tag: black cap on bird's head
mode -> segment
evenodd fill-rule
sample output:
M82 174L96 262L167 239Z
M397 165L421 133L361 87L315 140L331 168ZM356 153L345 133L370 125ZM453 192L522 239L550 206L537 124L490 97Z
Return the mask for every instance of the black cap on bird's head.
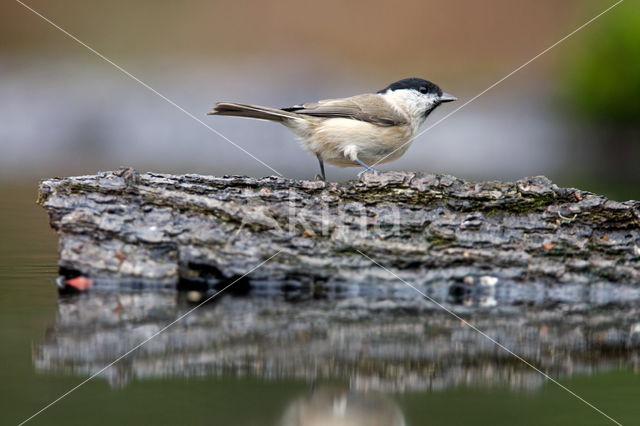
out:
M405 89L414 90L424 94L431 94L438 97L440 102L447 102L456 100L458 99L454 96L444 92L435 84L426 80L418 78L406 78L395 82L383 89L377 92L381 94L391 90L393 91Z

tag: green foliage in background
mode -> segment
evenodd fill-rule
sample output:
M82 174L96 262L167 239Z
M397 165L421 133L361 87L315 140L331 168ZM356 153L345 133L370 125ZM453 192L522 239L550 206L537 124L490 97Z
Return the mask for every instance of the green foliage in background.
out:
M570 60L568 77L564 83L569 95L569 100L579 114L585 118L595 123L624 126L640 127L640 2L625 2L595 24L590 33L590 38L582 49Z

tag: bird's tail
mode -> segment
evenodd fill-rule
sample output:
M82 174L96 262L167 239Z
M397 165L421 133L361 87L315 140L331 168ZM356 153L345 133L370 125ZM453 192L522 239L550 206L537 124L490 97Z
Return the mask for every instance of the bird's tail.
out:
M297 114L278 109L254 105L225 102L220 102L215 105L212 111L207 114L210 115L222 115L243 117L281 122L301 117Z

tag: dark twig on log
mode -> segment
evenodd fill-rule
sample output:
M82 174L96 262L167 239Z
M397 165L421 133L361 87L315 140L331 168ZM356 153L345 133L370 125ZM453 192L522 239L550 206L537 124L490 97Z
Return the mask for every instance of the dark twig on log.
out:
M342 290L398 295L410 289L393 276L371 263L360 251L433 296L460 297L493 304L492 298L511 298L508 289L561 287L572 291L589 285L612 286L640 283L640 201L616 202L595 194L557 186L544 177L527 178L516 182L469 182L447 175L425 175L405 172L367 173L361 179L340 183L293 180L275 177L257 179L237 176L214 177L190 175L139 174L129 168L90 176L49 179L41 182L39 202L47 211L59 238L59 265L63 274L83 274L98 283L141 283L151 285L175 285L181 282L214 285L236 278L276 253L280 253L248 277L253 285L286 285L325 291ZM530 302L540 301L541 294L520 292L518 297Z

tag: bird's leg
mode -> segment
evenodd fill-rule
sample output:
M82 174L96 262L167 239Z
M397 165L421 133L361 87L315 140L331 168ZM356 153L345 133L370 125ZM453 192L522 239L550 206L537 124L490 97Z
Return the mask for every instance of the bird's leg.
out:
M324 163L319 154L316 154L317 158L319 162L321 173L321 179L322 181L326 181L325 171L324 167ZM316 176L317 179L319 176Z
M366 169L357 174L360 178L362 174L368 171L377 172L377 170L362 161L358 157L358 149L356 145L349 145L344 148L344 156L364 167Z
M374 168L368 165L362 161L358 159L355 159L355 161L363 167L366 169L358 173L358 177L361 177L362 175L363 174L370 171L372 172L376 172L378 171Z

